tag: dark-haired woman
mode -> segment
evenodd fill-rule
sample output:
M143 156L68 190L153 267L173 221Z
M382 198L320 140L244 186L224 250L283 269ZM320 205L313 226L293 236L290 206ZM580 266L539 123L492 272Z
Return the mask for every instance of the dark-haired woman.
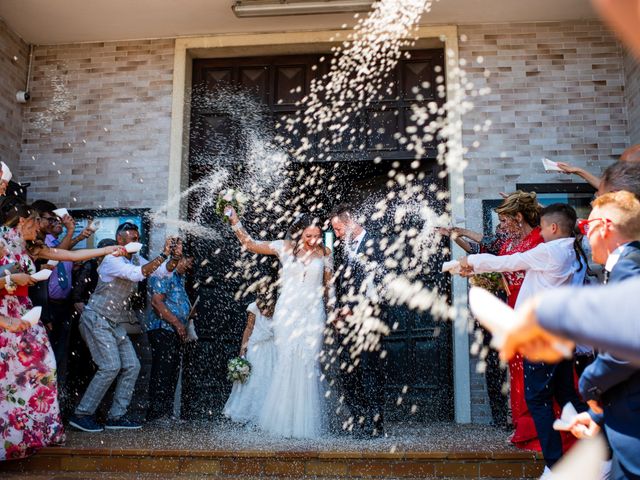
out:
M276 349L276 360L271 384L268 389L257 423L264 430L277 436L293 438L317 438L327 431L327 421L319 358L322 346L326 315L326 306L330 293L333 264L331 252L322 246L320 228L314 219L303 215L294 222L285 240L266 242L254 241L242 226L235 211L228 209L232 228L244 248L253 253L278 256L282 266L280 282L280 293L273 315L274 342Z
M22 321L16 331L0 329L0 461L25 457L48 445L64 442L64 432L61 420L57 396L56 363L44 326L40 322L25 330ZM121 253L118 247L72 251L48 248L36 240L39 227L39 218L36 211L25 205L16 208L12 217L0 231L0 243L4 248L4 254L0 260L0 266L14 263L19 276L11 275L9 281L3 279L0 283L0 316L9 317L15 324L32 306L28 296L27 286L32 283L30 275L36 272L34 260L39 258L62 261L78 261L114 253Z

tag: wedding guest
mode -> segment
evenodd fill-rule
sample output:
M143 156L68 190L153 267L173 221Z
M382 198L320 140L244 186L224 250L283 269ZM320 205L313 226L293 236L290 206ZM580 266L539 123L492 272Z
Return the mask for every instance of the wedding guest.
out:
M265 285L256 296L256 301L250 304L247 309L247 323L243 333L239 355L246 358L251 365L251 374L245 383L235 381L231 393L223 409L223 414L234 422L243 424L257 421L259 417L267 391L271 382L276 354L272 321L276 299L272 290Z
M594 424L604 424L606 435L613 452L611 472L613 478L640 478L640 458L637 454L640 450L640 420L634 400L640 397L640 368L607 352L600 352L593 363L586 368L579 380L580 392L590 405L590 411L583 419L590 418ZM580 224L586 230L591 247L594 261L605 265L605 284L616 283L635 277L640 277L640 200L630 192L620 191L601 195L592 204L593 208L588 220ZM592 432L596 427L590 423L589 428Z
M98 280L97 269L103 258L100 257L76 264L72 275L73 283L70 299L73 309L71 331L69 344L67 385L66 389L68 394L65 402L61 402L61 407L65 418L71 414L81 395L85 390L92 378L95 371L91 358L91 354L80 334L79 327L79 319L97 284ZM116 245L116 240L107 238L98 241L97 248Z
M51 321L51 330L49 334L57 365L57 373L59 389L59 396L62 401L66 396L65 390L67 373L69 340L71 332L72 312L70 297L72 286L72 272L73 262L59 262L53 269L53 273L50 277L47 284L49 320ZM32 204L39 211L41 220L41 229L45 236L44 242L48 247L69 250L82 241L90 237L94 232L89 229L84 229L78 236L74 237L75 229L75 221L70 215L66 215L61 219L53 212L58 208L50 202L40 199ZM66 229L65 234L63 238L62 233Z
M381 354L383 337L387 334L384 311L380 294L383 274L384 254L378 239L359 222L351 206L342 204L334 208L329 218L334 232L340 243L336 251L336 269L335 278L337 322L335 322L338 345L343 345L341 363L347 366L339 373L345 402L353 418L353 433L367 437L384 436L384 414L386 374L386 362ZM361 340L368 335L372 339L370 348Z
M540 207L535 193L517 191L507 196L496 210L500 220L500 227L507 236L497 255L502 256L525 252L543 243L539 225L540 219ZM533 419L527 407L525 397L523 362L521 356L516 356L509 362L510 380L510 394L512 417L512 423L515 429L510 441L519 448L537 450L541 449L537 436ZM511 307L515 306L526 272L518 271L516 272L506 272L504 276L507 282L509 291L507 302Z
M543 243L528 251L499 257L485 254L469 256L460 260L463 270L469 269L475 273L492 272L505 272L522 270L526 272L515 307L517 307L537 293L563 285L581 284L587 268L587 259L581 247L580 238L574 236L577 217L574 209L567 204L552 204L541 211L541 236L545 239ZM561 407L570 401L578 411L587 410L586 406L580 399L575 391L573 361L566 360L555 364L535 363L524 360L524 381L526 402L534 420L546 465L545 474L550 474L550 470L563 454L563 443L560 433L553 429L553 423L556 418L553 406L554 398Z
M86 432L101 432L104 428L96 422L95 413L107 391L115 379L119 376L105 427L109 429L139 429L143 425L127 417L127 411L132 397L140 366L134 347L122 324L130 321L130 297L136 291L138 283L153 274L165 276L175 269L178 259L173 257L167 264L171 251L173 239L167 238L163 252L150 262L137 254L128 253L118 257L106 257L98 268L99 280L96 288L80 318L80 332L90 351L98 369L69 422L73 427ZM138 227L130 222L125 222L116 229L116 239L119 246L124 247L131 242L138 242L140 237Z
M0 404L0 423L3 427L2 441L0 445L0 460L25 457L48 445L59 444L64 441L64 432L60 417L57 395L56 363L43 323L39 322L27 330L16 333L5 331L0 333L0 346L4 362L0 364L0 392L12 392L11 397L5 396ZM99 256L120 253L116 247L71 251L60 249L51 249L38 239L39 219L38 212L29 205L18 205L0 232L9 252L0 260L1 264L15 263L19 271L24 275L20 279L11 277L11 283L3 278L4 295L0 295L0 315L13 318L21 318L32 306L27 294L27 286L33 282L30 275L36 272L34 259L43 259L65 261L80 261Z
M187 329L191 308L191 304L185 287L186 275L193 267L193 257L181 257L172 275L165 277L152 277L148 284L148 293L151 299L151 306L148 310L145 326L152 352L152 363L149 388L149 409L146 417L148 421L171 418L173 413L174 398L183 354L183 346L188 340Z

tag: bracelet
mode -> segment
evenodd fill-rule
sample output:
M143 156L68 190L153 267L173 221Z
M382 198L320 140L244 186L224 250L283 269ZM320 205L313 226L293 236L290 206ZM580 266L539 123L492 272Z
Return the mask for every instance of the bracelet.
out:
M168 255L163 252L161 252L158 256L162 258L164 260L165 260L170 256Z
M8 274L5 277L5 290L10 294L11 294L15 291L17 287L15 283L11 280L11 276L12 275Z
M243 226L240 220L236 224L231 226L232 231L236 232L240 230Z

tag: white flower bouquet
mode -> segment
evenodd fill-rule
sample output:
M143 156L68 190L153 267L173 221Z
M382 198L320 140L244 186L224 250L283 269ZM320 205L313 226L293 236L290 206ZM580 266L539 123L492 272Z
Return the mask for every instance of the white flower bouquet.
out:
M230 206L234 208L239 215L241 215L245 204L248 199L243 193L234 189L227 189L220 192L218 195L216 203L216 213L221 216L224 222L229 223L229 217L225 209Z
M240 383L244 383L249 377L252 369L251 364L243 357L236 357L229 360L228 364L227 379L233 382L239 381Z

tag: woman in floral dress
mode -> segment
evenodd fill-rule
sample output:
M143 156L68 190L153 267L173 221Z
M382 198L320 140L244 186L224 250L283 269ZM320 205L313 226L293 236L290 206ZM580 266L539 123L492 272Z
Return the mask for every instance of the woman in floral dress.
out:
M39 224L39 218L34 210L25 205L17 207L14 218L7 223L15 228L1 227L0 233L0 266L14 263L20 274L11 275L9 285L4 274L0 281L0 460L23 458L48 445L61 444L65 439L57 397L56 364L44 325L39 322L32 327L19 319L32 307L27 286L34 281L28 276L36 272L33 259L40 258L64 261L79 261L114 253L120 254L121 250L117 247L71 251L56 249L50 249L36 241Z

